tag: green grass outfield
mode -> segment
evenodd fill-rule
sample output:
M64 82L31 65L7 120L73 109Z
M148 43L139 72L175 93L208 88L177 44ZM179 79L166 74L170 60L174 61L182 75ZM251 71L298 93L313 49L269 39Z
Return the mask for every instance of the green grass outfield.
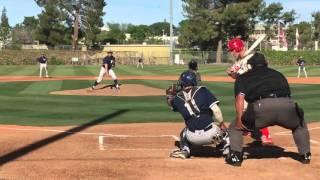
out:
M54 91L72 89L77 89L89 87L93 81L80 81L64 80L66 81L14 82L0 82L0 124L12 124L41 126L70 125L78 125L86 123L103 116L110 114L119 110L127 110L126 112L104 122L105 123L162 122L163 121L169 122L178 121L182 122L180 115L170 111L165 102L165 98L160 96L152 97L99 97L77 96L68 96L50 95L49 92ZM320 85L292 85L292 92L294 99L306 110L306 119L309 121L320 121L320 114L319 110L320 100ZM233 83L203 82L218 98L221 102L221 107L226 121L232 120L234 116L233 95ZM184 66L148 66L143 70L138 70L133 66L119 66L115 70L118 76L125 75L177 75L186 68ZM50 66L49 71L51 76L66 75L92 75L96 76L99 70L98 66ZM38 75L38 66L0 66L0 75ZM172 82L168 81L142 80L127 80L120 83L135 83L164 89ZM209 65L200 67L202 75L225 75L224 71L227 66L220 66ZM278 69L288 75L295 76L296 67L280 67ZM319 76L320 72L318 67L313 67L310 70L314 76Z
M118 76L125 75L177 75L186 69L187 65L178 65L170 66L164 65L150 66L146 66L143 70L135 68L137 66L128 66L120 65L115 67L115 71ZM99 66L76 66L54 65L49 65L49 72L50 76L97 76L99 72ZM19 66L0 66L0 76L19 76L23 75L28 76L35 76L39 74L39 69L38 65L31 66L31 65ZM226 76L225 71L228 66L226 65L214 65L210 64L208 65L200 65L199 72L203 75ZM295 77L297 74L297 66L270 66L283 73L287 76ZM306 69L310 77L315 76L320 77L320 66L307 66Z

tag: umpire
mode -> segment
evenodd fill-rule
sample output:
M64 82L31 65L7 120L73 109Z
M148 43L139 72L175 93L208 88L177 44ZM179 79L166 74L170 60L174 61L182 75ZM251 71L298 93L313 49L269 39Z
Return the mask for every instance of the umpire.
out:
M285 77L279 72L268 67L265 58L262 54L256 53L248 62L253 68L236 79L234 88L235 94L236 118L235 122L231 123L229 128L230 138L230 150L225 159L226 163L236 166L240 166L243 160L242 146L243 144L242 130L248 130L252 131L256 129L260 129L266 127L276 125L292 130L293 137L298 149L300 155L300 161L305 164L309 164L311 159L310 146L310 139L308 130L304 118L303 110L290 98L291 94L289 85ZM243 113L244 103L245 99L248 103L247 111Z

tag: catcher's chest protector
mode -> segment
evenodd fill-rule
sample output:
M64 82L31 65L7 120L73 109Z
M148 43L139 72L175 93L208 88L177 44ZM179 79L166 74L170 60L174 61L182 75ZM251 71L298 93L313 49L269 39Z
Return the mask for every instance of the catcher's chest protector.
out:
M198 117L200 116L200 110L195 101L194 97L198 91L203 87L200 86L194 86L196 87L192 87L192 89L187 92L185 91L184 90L177 94L179 98L181 98L185 103L184 102L185 109L186 107L190 114L190 115Z

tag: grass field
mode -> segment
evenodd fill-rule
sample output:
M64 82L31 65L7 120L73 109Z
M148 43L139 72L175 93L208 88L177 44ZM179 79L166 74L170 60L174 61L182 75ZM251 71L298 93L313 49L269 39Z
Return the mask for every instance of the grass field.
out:
M90 86L93 81L74 81L70 80L60 81L20 82L5 82L0 83L0 124L39 125L43 126L52 125L69 125L82 124L118 110L128 110L127 112L104 123L150 122L171 121L178 121L182 122L180 115L170 111L165 102L165 98L160 96L152 97L97 97L75 96L66 96L50 95L49 92L53 91L85 88ZM294 98L305 109L307 121L320 121L318 109L320 102L320 85L292 85L292 94ZM234 118L233 96L233 83L203 82L218 98L221 102L221 107L225 118L228 122ZM146 66L146 68L137 70L135 66L119 66L114 70L118 76L125 75L179 75L185 68L185 66ZM96 76L99 70L99 66L49 66L49 72L51 76L56 76L69 75L76 76L87 75ZM12 76L19 75L38 75L38 66L0 66L0 75ZM200 67L200 73L203 75L216 75L225 76L224 72L227 66L223 65L209 65ZM120 82L126 84L130 83L139 84L165 89L171 82L167 81L141 80L129 80ZM274 67L288 76L296 76L296 67L290 67ZM312 76L320 76L320 67L308 67L307 71Z
M177 65L171 66L163 65L151 66L147 66L142 70L135 67L137 66L128 66L120 65L115 68L116 74L121 76L122 75L177 75L186 69L186 65ZM99 66L67 66L59 65L61 66L53 65L49 65L49 72L51 76L97 76L99 72ZM36 66L25 65L27 66L0 66L0 76L6 75L7 76L15 76L19 75L30 76L38 75L39 71L39 67L35 65ZM225 71L228 66L226 65L211 65L200 65L199 72L203 75L226 76ZM270 66L283 73L287 76L294 77L297 75L297 66ZM314 76L319 77L320 75L320 66L307 66L306 69L310 77Z

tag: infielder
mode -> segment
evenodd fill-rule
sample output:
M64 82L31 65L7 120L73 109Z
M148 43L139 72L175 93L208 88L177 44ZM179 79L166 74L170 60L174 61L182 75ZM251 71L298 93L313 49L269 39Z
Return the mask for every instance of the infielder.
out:
M297 77L300 78L300 73L302 69L303 71L306 79L307 77L307 71L306 73L305 65L306 61L304 60L302 56L300 56L297 61L296 64L297 66L298 64L298 73Z
M197 86L201 85L201 76L199 72L198 71L198 65L197 61L193 59L194 60L191 60L188 64L188 68L189 70L194 72L196 74L197 80Z
M117 79L116 75L113 70L112 68L115 67L115 59L113 55L112 56L113 52L112 51L108 51L107 55L103 60L103 64L101 66L99 75L97 79L94 83L92 87L91 86L91 90L94 90L98 84L102 81L104 76L109 74L114 82L113 86L117 89L119 90L120 88L119 83Z
M40 72L39 77L42 78L42 70L45 69L46 76L47 78L49 77L48 74L47 61L48 61L45 55L46 54L41 54L41 55L38 59L38 60L40 67Z
M228 43L228 49L231 54L236 58L236 62L227 70L228 75L235 79L246 72L251 69L251 66L246 62L250 59L256 54L254 53L250 53L252 54L245 55L246 50L244 42L241 39L237 38L232 38ZM264 128L260 130L260 131L262 135L261 138L261 142L264 144L271 144L273 143L272 138L267 127ZM244 111L246 110L247 104L245 101L245 106Z
M138 69L140 65L143 70L143 59L141 58L138 59L137 67Z
M222 151L224 149L228 150L229 141L227 133L225 131L226 127L223 121L222 113L218 105L219 103L218 99L205 87L201 86L196 86L197 82L196 76L193 72L189 71L184 71L180 76L182 90L176 93L170 88L166 90L167 98L167 102L169 106L171 106L172 110L180 113L185 121L185 127L180 134L180 145L179 149L173 151L170 155L170 157L179 158L185 159L190 157L190 145L208 145L213 144ZM217 122L215 123L212 118L213 113ZM223 154L228 154L228 152L223 152Z

